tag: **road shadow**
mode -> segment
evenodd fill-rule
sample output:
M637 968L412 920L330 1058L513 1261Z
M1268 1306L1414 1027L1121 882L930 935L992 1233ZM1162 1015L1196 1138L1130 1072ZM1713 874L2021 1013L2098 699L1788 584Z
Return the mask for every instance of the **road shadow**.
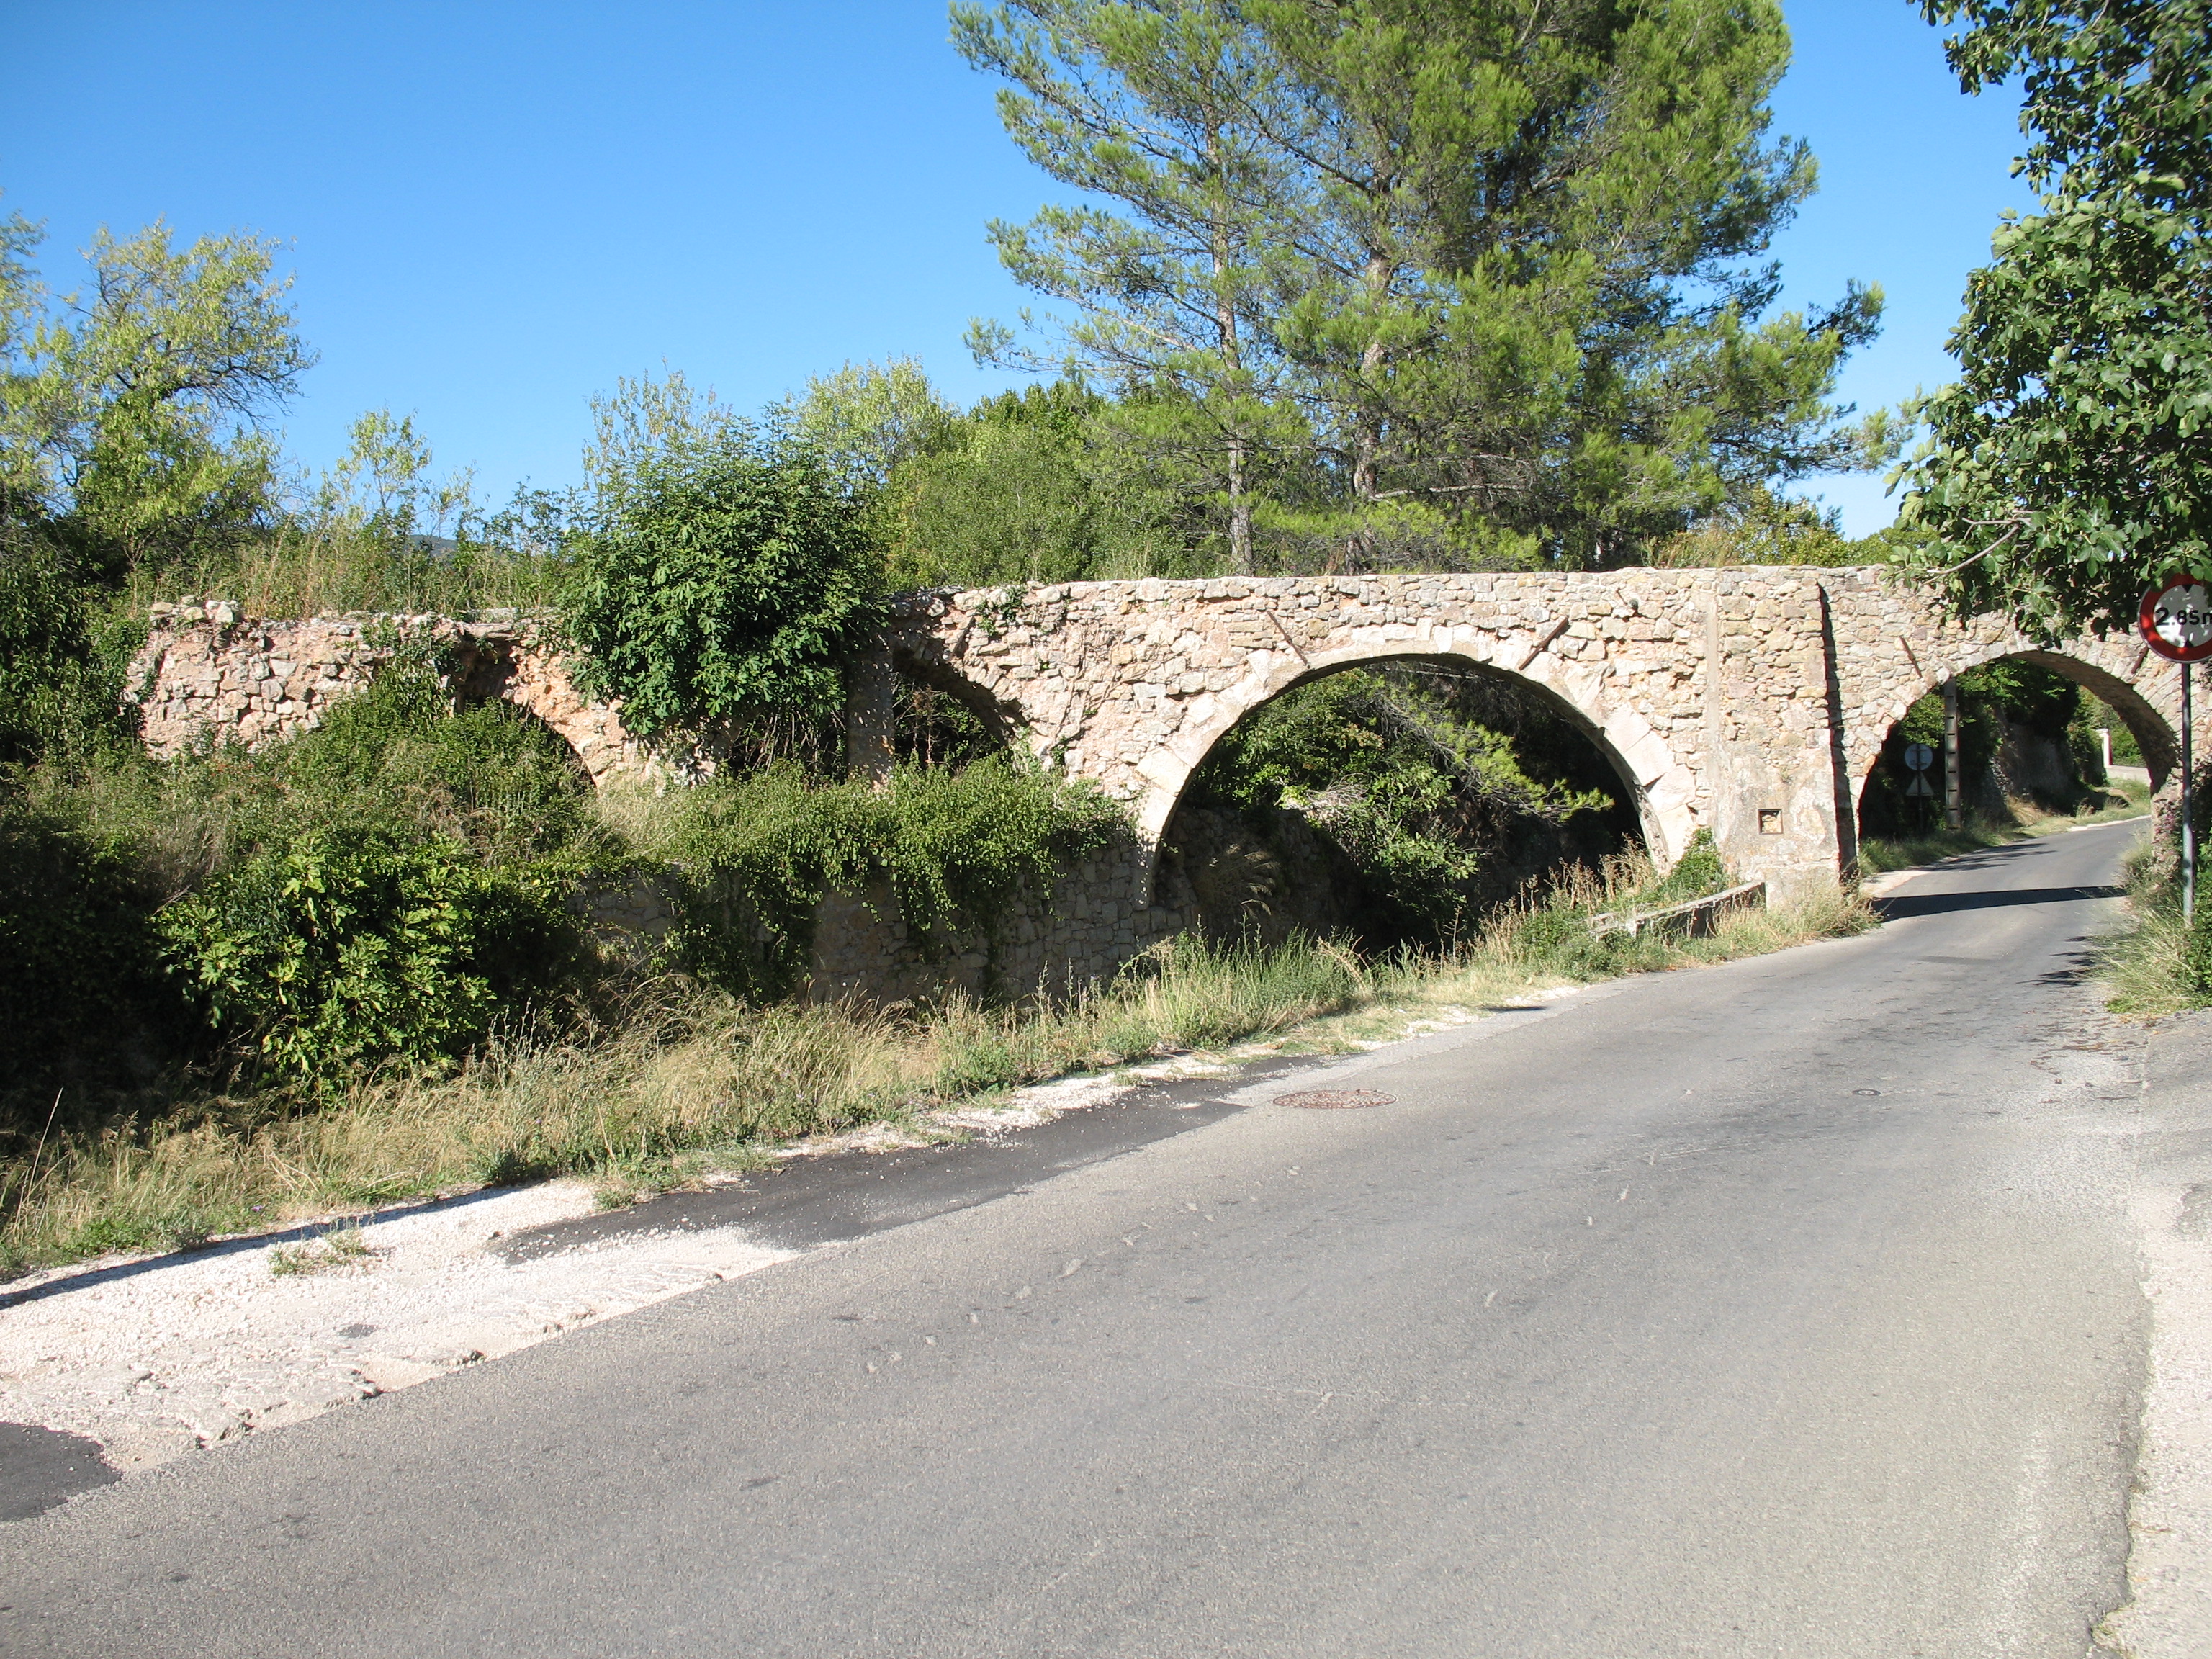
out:
M2104 957L2103 942L2096 939L2076 940L2081 948L2067 951L2060 959L2063 964L2038 976L2034 982L2039 986L2065 987L2084 983L2094 975Z
M2117 884L1964 892L1890 896L1873 900L1873 907L1884 921L1994 908L2107 899L2124 896L2126 890Z
M969 1140L882 1151L858 1149L787 1161L727 1186L667 1193L617 1211L518 1230L491 1248L489 1253L515 1264L623 1237L738 1226L757 1243L794 1251L851 1240L1023 1191L1051 1177L1217 1121L1249 1108L1236 1097L1256 1085L1337 1061L1341 1055L1273 1056L1232 1073L1140 1085L1117 1097L1070 1111L1032 1127Z
M34 1425L0 1423L0 1522L28 1519L54 1507L79 1492L120 1479L119 1473L106 1462L98 1443L88 1438Z

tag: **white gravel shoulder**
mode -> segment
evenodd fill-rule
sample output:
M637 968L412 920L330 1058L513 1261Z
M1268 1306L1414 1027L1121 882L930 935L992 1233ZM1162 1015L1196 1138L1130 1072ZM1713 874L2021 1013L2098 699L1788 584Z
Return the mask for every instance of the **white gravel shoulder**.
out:
M762 1247L734 1228L618 1239L517 1264L484 1248L517 1230L593 1212L592 1188L565 1181L386 1209L358 1218L368 1255L351 1263L283 1277L271 1270L276 1249L324 1255L322 1224L223 1243L179 1255L76 1264L16 1281L0 1294L0 1419L55 1428L96 1439L125 1473L517 1350L580 1326L767 1266L791 1253Z

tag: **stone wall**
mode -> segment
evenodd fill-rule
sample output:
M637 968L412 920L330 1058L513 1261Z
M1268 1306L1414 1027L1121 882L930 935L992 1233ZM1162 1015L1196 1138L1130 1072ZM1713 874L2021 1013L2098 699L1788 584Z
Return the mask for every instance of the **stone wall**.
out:
M854 996L883 1002L917 1002L938 997L956 988L984 1000L1040 994L1063 996L1110 980L1121 966L1152 944L1183 930L1189 919L1183 911L1154 906L1141 890L1142 863L1124 851L1108 853L1076 865L1061 878L1048 903L1032 902L1019 908L997 941L965 940L951 955L935 955L908 932L887 889L830 895L817 908L810 996L821 1001Z
M586 698L575 688L557 653L530 621L501 612L481 621L458 621L430 616L374 616L362 613L291 621L252 618L219 601L152 607L149 638L127 671L125 696L140 708L143 739L157 756L182 752L196 745L235 742L252 748L279 736L319 725L330 703L362 688L404 642L436 647L463 696L507 700L532 714L564 740L595 786L619 779L656 780L669 769L623 729L617 708Z

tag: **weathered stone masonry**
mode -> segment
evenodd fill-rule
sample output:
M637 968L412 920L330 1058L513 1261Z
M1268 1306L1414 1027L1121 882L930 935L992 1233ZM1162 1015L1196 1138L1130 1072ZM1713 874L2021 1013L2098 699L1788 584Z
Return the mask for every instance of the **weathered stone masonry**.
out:
M1671 862L1700 828L1711 829L1732 868L1784 894L1834 881L1855 855L1855 803L1890 727L1912 702L1950 676L2002 656L2023 655L2073 678L2120 713L2161 781L2176 757L2177 672L2124 637L2043 649L1994 618L1960 625L1880 569L1750 568L1114 582L907 596L898 603L884 647L899 667L958 696L1010 738L1127 802L1137 827L1134 868L1088 870L1062 886L1059 918L1025 921L988 971L1015 987L1101 973L1185 920L1153 904L1152 858L1193 770L1242 714L1295 685L1358 664L1407 659L1469 666L1528 685L1595 741L1631 793L1655 858ZM656 763L622 727L617 711L580 697L554 652L522 621L458 623L429 617L258 622L218 609L160 615L136 673L149 744L171 750L213 732L251 743L318 720L329 701L362 682L387 646L371 642L381 625L447 641L471 692L515 701L568 741L594 781L653 777ZM842 900L828 908L817 980L911 994L937 973L897 937L896 924ZM887 754L880 668L856 675L855 755ZM984 971L979 952L954 969L969 981Z
M1700 828L1711 828L1732 867L1783 892L1833 880L1855 855L1856 801L1890 727L1912 702L1950 676L2000 656L2027 655L2080 682L2120 712L2161 777L2175 755L2176 674L2130 640L2090 641L2046 652L1994 618L1961 626L1879 569L1752 568L1564 574L1407 575L1073 584L1030 591L1016 605L988 592L921 594L907 599L890 640L902 666L956 693L1046 754L1129 802L1147 846L1155 846L1190 775L1211 747L1245 712L1292 686L1353 665L1398 659L1465 665L1530 685L1594 738L1632 793L1654 856L1669 862Z
M507 699L534 714L566 742L595 784L655 775L654 757L623 727L617 712L578 693L556 651L527 622L509 616L483 622L458 622L430 616L346 616L285 621L243 617L234 606L155 606L149 640L129 670L125 696L140 706L143 739L156 755L180 752L197 742L234 740L251 747L285 732L315 726L331 702L360 688L402 641L435 644L452 664L463 695Z

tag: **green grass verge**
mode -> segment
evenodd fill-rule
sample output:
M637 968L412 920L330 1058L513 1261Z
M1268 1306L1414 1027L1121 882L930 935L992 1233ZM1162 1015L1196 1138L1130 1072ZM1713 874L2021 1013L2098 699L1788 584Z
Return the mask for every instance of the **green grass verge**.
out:
M2138 1018L2154 1018L2212 1005L2212 987L2206 983L2206 933L2212 929L2212 917L2203 908L2209 896L2201 890L2194 950L2191 929L2182 917L2179 878L2171 849L2145 845L2131 857L2127 870L2128 906L2133 925L2100 941L2096 969L2112 1011Z

